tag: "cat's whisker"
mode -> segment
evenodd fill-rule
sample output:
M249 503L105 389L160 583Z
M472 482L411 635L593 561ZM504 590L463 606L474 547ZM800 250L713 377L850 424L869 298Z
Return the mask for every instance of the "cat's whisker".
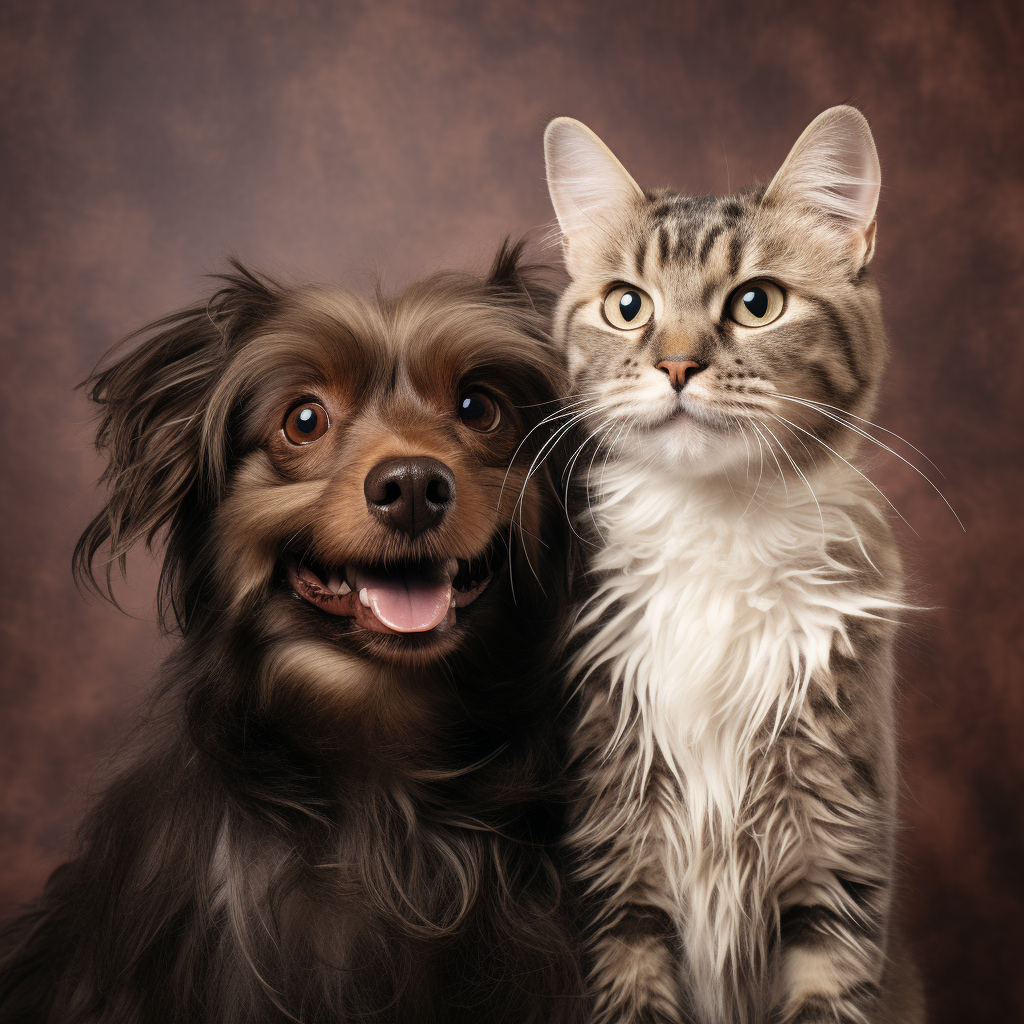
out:
M566 505L565 512L567 521L574 534L581 540L587 540L576 529L571 515L568 508L569 500L569 494L568 489L577 460L589 442L606 429L607 421L603 421L596 430L591 433L577 449L569 461L562 477L564 491L566 499ZM595 448L595 457L600 448L599 443ZM592 456L591 464L592 466L594 456Z
M498 500L501 501L506 483L519 453L531 435L542 426L550 422L565 418L568 422L554 429L552 434L541 444L540 452L552 441L552 436L557 440L562 426L570 426L576 421L582 422L583 417L597 410L596 406L590 409L557 411L544 418L528 432L513 454L503 480ZM582 403L571 403L575 405ZM530 481L528 476L526 482Z
M498 500L499 506L503 497L504 489L508 479L519 453L532 435L536 431L548 423L572 414L558 411L551 414L543 419L530 429L517 447L510 460L509 465L503 478Z
M811 465L817 470L818 466L813 454L806 444L803 439L794 432L794 437L801 445ZM780 423L784 424L791 429L793 425L792 422L783 417L774 410L766 411L766 415Z
M749 481L750 465L750 449L747 434L742 424L739 427L741 435L743 439L747 459L746 464L746 477Z
M929 463L942 478L946 479L945 475L938 465L923 452L899 434L872 421L852 413L837 406L817 400L795 396L776 391L773 396L799 403L810 405L824 414L826 409L843 417L848 417L887 434L897 439ZM879 443L871 434L863 431L863 436ZM841 420L845 425L858 430L854 425Z
M746 455L745 474L745 479L749 482L750 468L750 450L747 438L746 433L742 426L739 426L740 434L743 440ZM730 489L736 498L735 489L730 478L729 483Z
M816 494L806 476L799 467L796 462L786 448L774 433L767 425L762 423L762 425L776 440L779 444L781 450L786 456L793 468L805 485L813 500L817 508L821 525L823 549L827 547L826 529L822 510ZM781 422L785 422L783 418L775 416Z
M614 422L610 417L604 416L601 421L600 425L590 434L567 464L562 476L563 483L571 477L572 470L575 464L576 458L589 441L602 431L605 425Z
M630 421L627 419L621 421L619 428L614 437L609 447L613 452L614 450L615 446L619 441L622 436L628 429L630 425Z
M614 427L614 423L611 421L603 433L599 443L595 446L595 450L588 466L585 491L588 509L596 534L604 544L606 541L598 523L594 512L593 489L591 485L591 478L596 457L601 451L604 442L608 435Z
M782 480L785 491L786 491L787 501L789 500L788 487L783 469L771 444L763 435L760 428L756 422L751 419L749 422L754 429L761 437L764 442L767 446L769 452L773 457L777 465L779 471L779 475Z
M795 403L812 409L841 425L846 427L856 434L873 442L891 454L909 467L922 478L938 495L942 499L962 530L966 532L964 525L950 503L935 483L918 467L892 448L866 431L818 407L818 404L788 396L779 396ZM930 459L918 452L925 459L934 466ZM914 446L905 441L914 451L918 451Z
M836 407L810 400L777 393L775 397L800 405L824 416L837 424L850 430L857 435L878 445L896 456L901 457L897 452L863 428L842 417L851 415ZM940 476L945 477L941 470L931 459L905 439L887 430L932 466ZM870 421L863 421L876 429L886 430L877 424Z
M518 515L520 532L524 531L522 517L526 490L533 476L562 438L588 415L597 410L595 406L562 414L557 413L545 418L550 420L567 417L566 422L559 424L542 444L529 467L510 519L509 534L510 583L514 599L515 593L511 578L512 574L512 540L513 526ZM535 578L540 582L530 560L528 551L524 550L527 563ZM500 502L508 476L507 470L499 497ZM522 448L521 444L516 453Z
M514 601L515 597L513 551L514 553L514 531L517 512L519 519L519 529L523 533L522 510L526 489L538 460L544 456L546 448L551 449L565 430L571 428L576 414L556 412L548 416L529 431L514 453L504 476L498 499L499 507L503 498L504 490L516 458L529 436L543 424L560 418L569 417L567 424L560 424L541 445L530 467L510 516L507 545L509 565L510 588ZM530 561L528 552L524 547L527 563L536 578L536 573Z
M832 448L820 438L804 428L776 414L776 418L781 420L791 427L804 433L820 444L865 480L885 501L906 526L917 536L917 532L899 511L898 509L877 485L859 469Z
M582 399L570 403L549 414L539 421L524 438L520 448L534 431L546 424L574 415L585 415L597 409L598 405L594 402L589 409L585 408L589 400Z
M579 391L575 392L576 396L574 400L568 402L564 399L553 399L547 400L537 403L529 403L517 404L514 408L523 409L538 408L542 406L555 406L557 412L581 403L588 397L600 397L601 392L597 390L591 391Z
M554 406L556 412L563 407L565 403L562 399L556 398L550 399L535 403L516 403L514 407L518 410L523 410L527 409L540 408L546 406Z
M604 448L606 457L602 460L601 471L601 477L598 483L598 490L602 489L604 485L604 475L610 461L608 457L613 448L615 441L621 436L626 423L617 423L609 418L607 429L601 434L601 438L596 447L587 470L587 504L590 510L590 516L599 537L601 537L601 530L594 515L594 506L592 498L595 490L590 481L591 475L594 469L594 461ZM613 440L608 445L608 435L618 427Z
M598 401L604 397L604 392L600 390L578 392L572 400L561 400L558 411L562 411L582 405L591 400Z
M759 455L759 473L758 478L751 496L740 517L741 520L746 514L754 500L758 494L763 476L764 466L764 452L762 439L760 435L757 435ZM744 440L746 444L746 432L742 423L740 428L744 435ZM748 480L749 478L749 452L748 454Z
M596 407L573 412L564 423L560 424L542 444L529 469L523 487L523 491L536 470L552 452L562 438L576 426L583 423L588 415L597 411Z
M615 422L605 417L599 424L586 438L568 461L562 476L563 485L567 488L572 478L576 463L579 457L588 444L600 434L604 435L609 427ZM595 456L600 449L600 440L595 447Z
M512 557L513 553L513 534L517 516L520 533L526 533L523 522L523 509L526 490L538 466L543 464L543 460L557 444L558 439L573 426L574 420L570 419L567 424L562 424L542 445L530 466L510 517L508 551L509 555L510 589L515 600L514 574ZM528 567L536 580L543 586L529 556L529 550L524 546L524 554ZM504 482L500 493L504 494Z

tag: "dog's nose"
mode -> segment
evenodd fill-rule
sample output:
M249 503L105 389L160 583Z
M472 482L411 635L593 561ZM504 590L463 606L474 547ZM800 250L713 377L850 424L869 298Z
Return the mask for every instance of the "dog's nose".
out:
M369 510L390 526L404 533L411 539L423 532L439 525L454 504L456 491L454 475L445 464L436 459L426 457L398 458L383 459L369 471L364 482L364 492Z

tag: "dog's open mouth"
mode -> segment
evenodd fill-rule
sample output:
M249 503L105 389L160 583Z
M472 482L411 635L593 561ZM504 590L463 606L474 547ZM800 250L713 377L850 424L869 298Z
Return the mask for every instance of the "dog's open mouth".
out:
M354 618L356 625L378 632L397 634L426 632L454 624L457 610L470 604L485 590L493 575L491 566L493 555L490 548L484 555L467 560L453 558L443 562L410 562L391 564L333 566L308 558L286 555L285 564L290 585L299 596L329 614Z

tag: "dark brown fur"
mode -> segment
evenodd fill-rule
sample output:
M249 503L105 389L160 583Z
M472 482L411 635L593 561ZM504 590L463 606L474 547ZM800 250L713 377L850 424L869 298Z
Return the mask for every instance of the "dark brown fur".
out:
M0 1021L111 1022L574 1021L582 1014L581 991L557 861L551 851L560 821L551 793L557 762L553 725L557 690L545 665L564 601L565 542L543 473L523 488L536 447L531 432L559 391L560 370L546 337L551 296L518 262L520 247L504 246L487 279L440 274L398 295L364 299L337 288L288 288L254 276L238 263L212 301L154 323L138 343L88 382L102 411L97 446L108 455L107 502L74 553L77 575L88 581L101 551L122 562L132 546L167 536L159 601L181 637L102 797L83 823L74 856L54 873L41 900L5 932L6 957L0 965ZM442 631L407 635L373 633L296 597L281 564L286 551L340 561L478 556L492 544L501 555L489 588ZM445 460L459 484L455 509L443 525L410 541L370 517L362 489L368 467L395 453ZM312 395L331 412L332 430L307 448L290 447L280 430L288 408ZM500 401L503 419L490 435L469 431L453 413L460 392L482 386Z

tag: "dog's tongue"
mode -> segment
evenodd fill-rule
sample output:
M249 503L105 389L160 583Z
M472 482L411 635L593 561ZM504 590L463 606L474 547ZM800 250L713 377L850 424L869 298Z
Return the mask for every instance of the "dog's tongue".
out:
M359 570L356 576L356 589L361 593L365 587L371 611L383 624L398 632L419 632L431 630L445 619L451 604L451 581L441 570L436 573L415 570L398 570L393 574Z

